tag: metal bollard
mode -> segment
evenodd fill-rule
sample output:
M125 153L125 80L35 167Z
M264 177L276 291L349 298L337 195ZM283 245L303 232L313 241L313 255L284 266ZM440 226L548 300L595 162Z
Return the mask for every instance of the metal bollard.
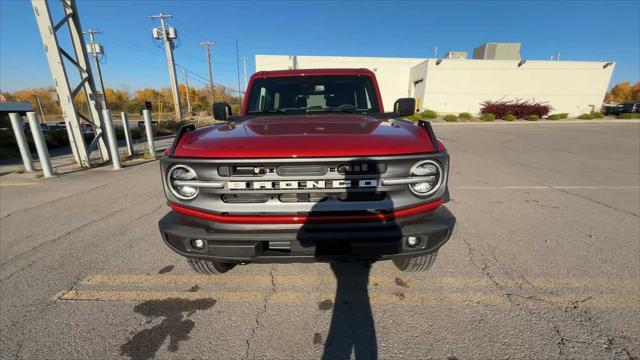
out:
M131 134L131 130L129 126L128 116L125 112L121 112L121 116L123 129L125 137L127 150L128 155L131 156L134 154L134 148L132 139Z
M154 142L152 124L151 112L152 111L144 109L143 112L144 119L145 125L145 130L147 138L148 145L150 156L154 159L156 159L156 152Z
M114 170L121 169L121 166L119 152L117 141L113 126L111 111L106 109L102 111L103 115L104 124L105 130L104 132L106 135L111 158Z
M23 127L23 120L21 116L17 113L9 113L11 123L19 150L21 155L24 166L25 172L33 172L33 162L29 148L24 134Z
M36 148L44 177L52 177L53 173L50 159L47 147L42 133L42 129L39 120L34 112L28 112L27 116L29 124Z

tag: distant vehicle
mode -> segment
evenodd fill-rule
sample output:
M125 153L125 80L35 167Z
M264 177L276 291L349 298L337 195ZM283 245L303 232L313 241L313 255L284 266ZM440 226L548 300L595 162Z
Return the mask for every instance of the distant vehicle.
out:
M81 124L81 133L84 134L93 134L95 133L93 125L88 123L85 123Z
M622 109L622 105L618 104L604 104L602 107L602 113L605 115L616 115L620 113Z
M224 273L236 265L257 262L361 261L367 263L390 259L401 271L427 271L435 261L438 250L450 238L456 219L443 204L449 201L447 184L449 156L444 146L435 136L429 122L416 123L402 119L415 113L415 99L409 98L397 99L393 113L385 113L374 73L365 69L315 69L258 72L250 79L241 117L231 117L231 107L225 103L214 103L215 118L226 122L198 129L191 125L180 127L172 146L161 160L161 170L166 196L172 209L159 223L163 239L172 250L185 257L196 272L211 274Z
M638 102L626 102L622 104L621 105L621 109L620 113L639 113L640 111L640 103Z
M602 109L603 114L608 115L617 115L623 113L636 113L640 112L640 102L626 102L619 104L604 104Z

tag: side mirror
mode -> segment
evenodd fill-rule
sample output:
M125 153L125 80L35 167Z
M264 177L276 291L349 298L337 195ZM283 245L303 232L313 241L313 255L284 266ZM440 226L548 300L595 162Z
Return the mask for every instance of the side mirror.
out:
M232 110L230 105L224 102L218 102L213 104L213 113L214 119L226 121L232 114Z
M401 116L409 116L414 114L415 110L416 102L414 98L399 98L394 104L394 112Z

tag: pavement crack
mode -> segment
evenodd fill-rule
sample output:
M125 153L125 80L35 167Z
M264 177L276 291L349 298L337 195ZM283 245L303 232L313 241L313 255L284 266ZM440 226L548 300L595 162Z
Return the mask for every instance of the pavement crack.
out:
M245 359L249 358L251 350L251 343L261 325L261 320L262 316L266 313L269 302L273 294L277 292L277 285L274 272L276 270L276 266L274 265L270 268L270 272L271 288L265 295L263 302L263 306L261 310L257 312L255 319L255 323L248 338L246 340Z
M622 209L616 207L597 200L592 199L588 197L574 193L571 192L564 189L561 189L556 187L552 187L553 189L569 195L571 195L600 205L616 211L628 214L637 218L639 219L640 215L634 213L626 210Z
M17 213L24 212L37 208L40 208L54 203L72 198L86 193L91 192L102 187L110 185L125 180L119 179L109 182L75 193L59 198L40 204L20 209L16 210L5 215L0 218L0 220L7 218Z
M8 259L0 265L1 268L10 262L15 260L21 257L32 253L46 245L51 244L70 235L75 232L76 232L103 220L114 215L122 210L122 207L99 218L93 220L46 241L30 249L20 253ZM8 276L1 279L0 282L4 282L16 274L26 269L34 264L37 260L30 264L18 270L13 272Z

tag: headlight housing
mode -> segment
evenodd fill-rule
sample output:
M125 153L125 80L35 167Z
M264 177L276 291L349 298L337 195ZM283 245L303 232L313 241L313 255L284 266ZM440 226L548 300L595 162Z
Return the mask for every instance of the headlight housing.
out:
M410 176L424 177L426 181L409 184L410 190L416 195L423 197L429 196L437 192L441 187L444 181L444 177L445 175L441 164L434 160L422 160L413 165L410 171Z
M167 174L167 185L172 194L177 198L183 200L192 200L198 195L199 191L197 187L188 185L188 182L197 180L197 174L192 168L186 165L175 165L170 168Z

